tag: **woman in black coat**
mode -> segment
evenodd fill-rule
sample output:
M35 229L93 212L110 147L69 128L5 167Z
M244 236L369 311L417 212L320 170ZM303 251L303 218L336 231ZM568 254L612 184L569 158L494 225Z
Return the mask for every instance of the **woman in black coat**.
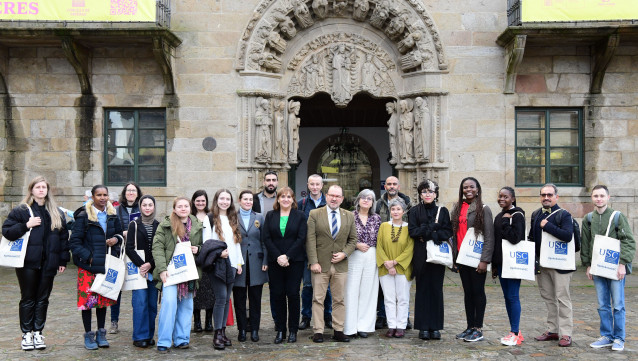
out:
M419 338L425 340L438 340L442 337L439 331L443 329L444 315L443 283L446 266L427 262L427 242L432 240L435 245L440 245L452 236L452 228L448 210L444 207L438 207L436 203L439 195L439 185L435 182L428 179L419 184L417 188L420 202L418 206L412 208L408 215L408 228L409 234L414 240L413 267L413 274L416 279L415 312L415 320L414 327L419 330ZM452 250L448 243L448 250L452 253Z
M20 287L21 295L19 310L20 326L23 334L21 344L22 350L42 349L46 348L42 331L45 325L49 299L56 273L63 273L70 258L68 247L68 232L63 212L59 210L50 191L50 186L44 177L38 176L32 180L28 186L28 193L21 204L12 210L3 224L2 231L3 236L11 241L19 240L27 231L31 230L27 245L23 267L15 269Z
M267 212L261 236L263 242L266 246L268 255L268 273L270 289L270 298L271 306L275 312L276 337L274 343L281 344L286 336L286 315L288 314L288 329L290 333L287 342L296 342L300 313L300 291L299 287L303 274L305 251L305 242L307 234L307 223L304 213L298 210L293 191L290 187L284 187L277 192L277 199L274 205L274 210Z
M116 302L93 292L90 289L98 273L105 273L105 263L108 247L115 247L123 241L122 226L114 208L108 200L108 188L103 185L96 185L91 189L92 199L74 213L75 221L69 242L74 262L78 267L78 309L82 311L82 318L85 331L84 338L85 348L92 350L102 347L109 347L106 337L105 321L106 315L106 307L111 306ZM98 329L97 333L91 331L91 308L96 308L97 325ZM117 256L113 251L113 255Z
M264 283L268 282L268 263L266 247L261 239L261 232L264 221L264 216L252 211L253 201L252 191L244 190L239 195L240 210L238 212L238 217L242 239L241 246L242 256L245 262L243 272L235 277L233 292L238 330L238 340L242 342L246 341L246 332L248 328L246 299L249 299L251 339L254 343L260 340L258 333L260 325L262 291Z

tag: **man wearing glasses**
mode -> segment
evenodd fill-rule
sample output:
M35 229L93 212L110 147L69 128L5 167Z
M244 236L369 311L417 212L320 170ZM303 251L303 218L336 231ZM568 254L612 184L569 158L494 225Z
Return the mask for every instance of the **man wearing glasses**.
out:
M573 313L569 287L574 270L558 270L539 266L540 272L537 277L540 294L548 309L548 316L547 320L549 328L546 332L534 338L538 341L544 341L559 340L558 346L567 347L572 345ZM554 184L549 183L541 187L540 196L542 207L532 214L531 226L529 234L530 240L536 243L536 260L539 257L542 237L542 232L546 232L564 242L572 242L573 223L571 214L557 205L558 197L558 190Z
M353 213L340 208L343 198L343 191L340 186L334 185L328 189L326 207L312 210L309 214L306 247L310 269L312 273L313 299L312 309L313 331L313 342L319 343L323 342L324 322L324 302L328 285L331 287L333 304L332 321L334 332L333 340L340 342L349 342L349 338L343 334L345 315L345 289L348 267L347 257L355 251L357 236Z

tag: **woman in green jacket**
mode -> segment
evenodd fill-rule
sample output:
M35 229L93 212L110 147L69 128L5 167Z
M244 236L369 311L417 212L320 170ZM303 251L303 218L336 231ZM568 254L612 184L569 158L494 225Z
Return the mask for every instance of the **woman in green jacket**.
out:
M163 220L158 227L153 242L152 251L155 262L154 279L161 279L157 286L163 290L159 320L157 350L165 353L173 344L178 348L188 348L190 339L191 318L193 311L193 297L198 285L197 280L185 282L176 285L162 286L169 279L167 268L178 242L190 242L192 254L198 254L202 243L202 224L195 216L191 215L190 200L185 197L179 197L174 200L172 213ZM201 277L201 271L198 267L198 273Z

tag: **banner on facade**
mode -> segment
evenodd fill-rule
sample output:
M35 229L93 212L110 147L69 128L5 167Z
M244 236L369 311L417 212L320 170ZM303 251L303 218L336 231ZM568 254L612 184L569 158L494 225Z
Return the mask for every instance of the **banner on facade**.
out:
M27 21L65 21L108 22L156 22L156 0L21 0L0 1L0 20Z
M596 21L638 19L638 7L635 0L522 0L522 13L521 18L522 22L535 22L556 21L560 22L581 21Z

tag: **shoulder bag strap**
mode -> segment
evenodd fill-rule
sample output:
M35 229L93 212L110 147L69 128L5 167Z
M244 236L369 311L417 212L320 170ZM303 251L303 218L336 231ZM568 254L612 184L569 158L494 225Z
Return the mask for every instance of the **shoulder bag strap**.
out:
M437 211L435 219L435 223L438 223L439 216L441 207L439 207L441 206L437 207Z

